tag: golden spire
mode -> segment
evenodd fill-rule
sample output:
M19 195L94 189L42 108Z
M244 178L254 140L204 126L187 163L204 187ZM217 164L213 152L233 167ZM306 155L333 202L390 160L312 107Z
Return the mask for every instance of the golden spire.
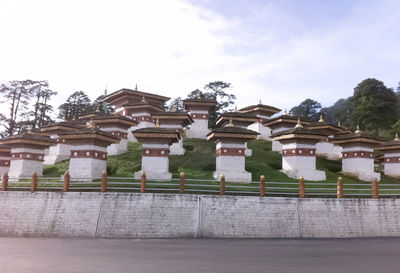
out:
M234 111L237 112L238 112L237 105L235 105L235 107Z
M261 99L259 99L259 104L262 104Z
M300 119L299 117L296 125L295 128L303 128L303 127L300 121Z
M356 129L355 134L362 134L362 130L361 132L359 125L357 123L357 131Z
M288 115L287 110L285 107L284 114L287 115L287 113Z
M156 122L155 127L160 127L159 118L157 118Z
M293 111L290 111L290 116L294 116Z
M400 140L397 132L394 139L395 141L399 141Z
M337 126L340 127L341 127L341 123L339 119Z
M147 102L144 95L143 96L141 102L144 103L146 103Z
M197 96L197 99L201 99L201 97L199 93Z
M92 119L90 119L90 121L88 123L87 128L89 128L94 129L95 127L95 125Z
M320 118L318 122L325 122L322 115L321 113Z
M176 110L175 106L172 106L170 110L170 112L176 112Z
M226 127L234 127L233 121L231 116L230 118L230 122L229 120L228 126L227 124Z

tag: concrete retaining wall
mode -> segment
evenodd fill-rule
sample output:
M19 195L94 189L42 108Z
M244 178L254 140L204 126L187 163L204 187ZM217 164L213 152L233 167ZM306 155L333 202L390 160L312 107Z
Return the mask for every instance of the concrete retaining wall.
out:
M0 236L45 236L119 238L157 238L180 237L227 237L250 238L321 238L379 236L400 236L400 199L299 199L295 198L219 196L163 194L113 193L97 193L13 192L0 192Z

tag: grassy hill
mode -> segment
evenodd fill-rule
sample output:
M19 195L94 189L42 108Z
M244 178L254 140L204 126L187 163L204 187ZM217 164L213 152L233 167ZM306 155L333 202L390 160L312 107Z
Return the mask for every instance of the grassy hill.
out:
M184 172L187 178L204 179L213 179L212 174L215 169L215 144L206 140L190 139L185 139L184 143L184 147L187 151L184 156L170 156L170 170L174 177L179 177L179 172ZM248 147L253 150L253 155L246 158L246 170L252 173L253 181L258 181L260 175L265 175L267 181L286 182L295 181L284 174L280 172L282 159L280 154L271 150L271 142L253 140L248 143ZM108 157L107 170L109 176L124 177L132 177L135 171L141 170L141 145L138 143L129 143L127 153L121 155ZM317 158L317 169L326 171L327 182L336 182L341 168L341 161L334 161L321 158ZM63 174L68 168L69 161L64 161L53 165L44 167L44 176L57 177ZM382 183L400 183L399 180L382 175ZM355 183L359 180L349 177L342 176L345 183Z

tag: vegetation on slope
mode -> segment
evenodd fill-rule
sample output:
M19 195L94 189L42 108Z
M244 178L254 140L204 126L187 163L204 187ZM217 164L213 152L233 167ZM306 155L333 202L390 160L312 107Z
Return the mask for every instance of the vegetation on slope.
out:
M170 156L170 171L176 179L180 172L184 172L187 178L200 179L213 179L212 175L215 170L215 144L206 140L192 139L185 139L184 144L186 151L185 156ZM271 150L271 142L254 140L248 143L248 148L252 149L253 153L251 157L246 157L246 170L252 173L253 181L258 181L261 174L264 175L267 181L282 182L286 182L297 181L288 177L280 171L282 158L280 154ZM134 172L141 169L141 144L137 143L128 143L128 152L121 155L108 157L107 168L107 172L110 176L121 177L133 177ZM334 161L321 158L317 158L317 169L326 171L327 182L336 182L341 168L341 160ZM63 174L68 168L69 161L64 161L53 165L44 167L44 175L51 177L58 177ZM399 180L382 175L382 183L399 183ZM354 178L342 176L345 183L356 183L360 182Z

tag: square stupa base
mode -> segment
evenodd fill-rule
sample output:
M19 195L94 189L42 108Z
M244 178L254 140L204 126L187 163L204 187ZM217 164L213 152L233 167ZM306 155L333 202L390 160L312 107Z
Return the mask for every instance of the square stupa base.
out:
M146 180L171 180L172 176L172 174L168 172L152 172L146 171ZM135 179L139 179L140 181L143 171L137 171L136 173L135 171L134 177Z
M59 162L70 159L70 155L49 155L45 156L43 164L46 165L52 165Z
M216 171L213 173L213 177L217 180L220 181L222 173L223 174L225 175L225 181L228 182L235 182L246 183L250 183L252 179L252 177L251 173L244 171L239 172L237 171L225 170L227 171Z
M372 172L352 172L342 171L341 173L344 175L355 177L362 181L371 182L375 177L379 182L381 179L381 175L380 173Z
M170 150L170 155L184 155L186 151L184 148L177 147L177 148L174 147L173 149L171 145Z
M326 180L326 176L325 171L315 170L282 170L280 171L284 173L289 177L295 179L300 179L301 176L302 178L303 176L304 180L315 181L324 181Z

